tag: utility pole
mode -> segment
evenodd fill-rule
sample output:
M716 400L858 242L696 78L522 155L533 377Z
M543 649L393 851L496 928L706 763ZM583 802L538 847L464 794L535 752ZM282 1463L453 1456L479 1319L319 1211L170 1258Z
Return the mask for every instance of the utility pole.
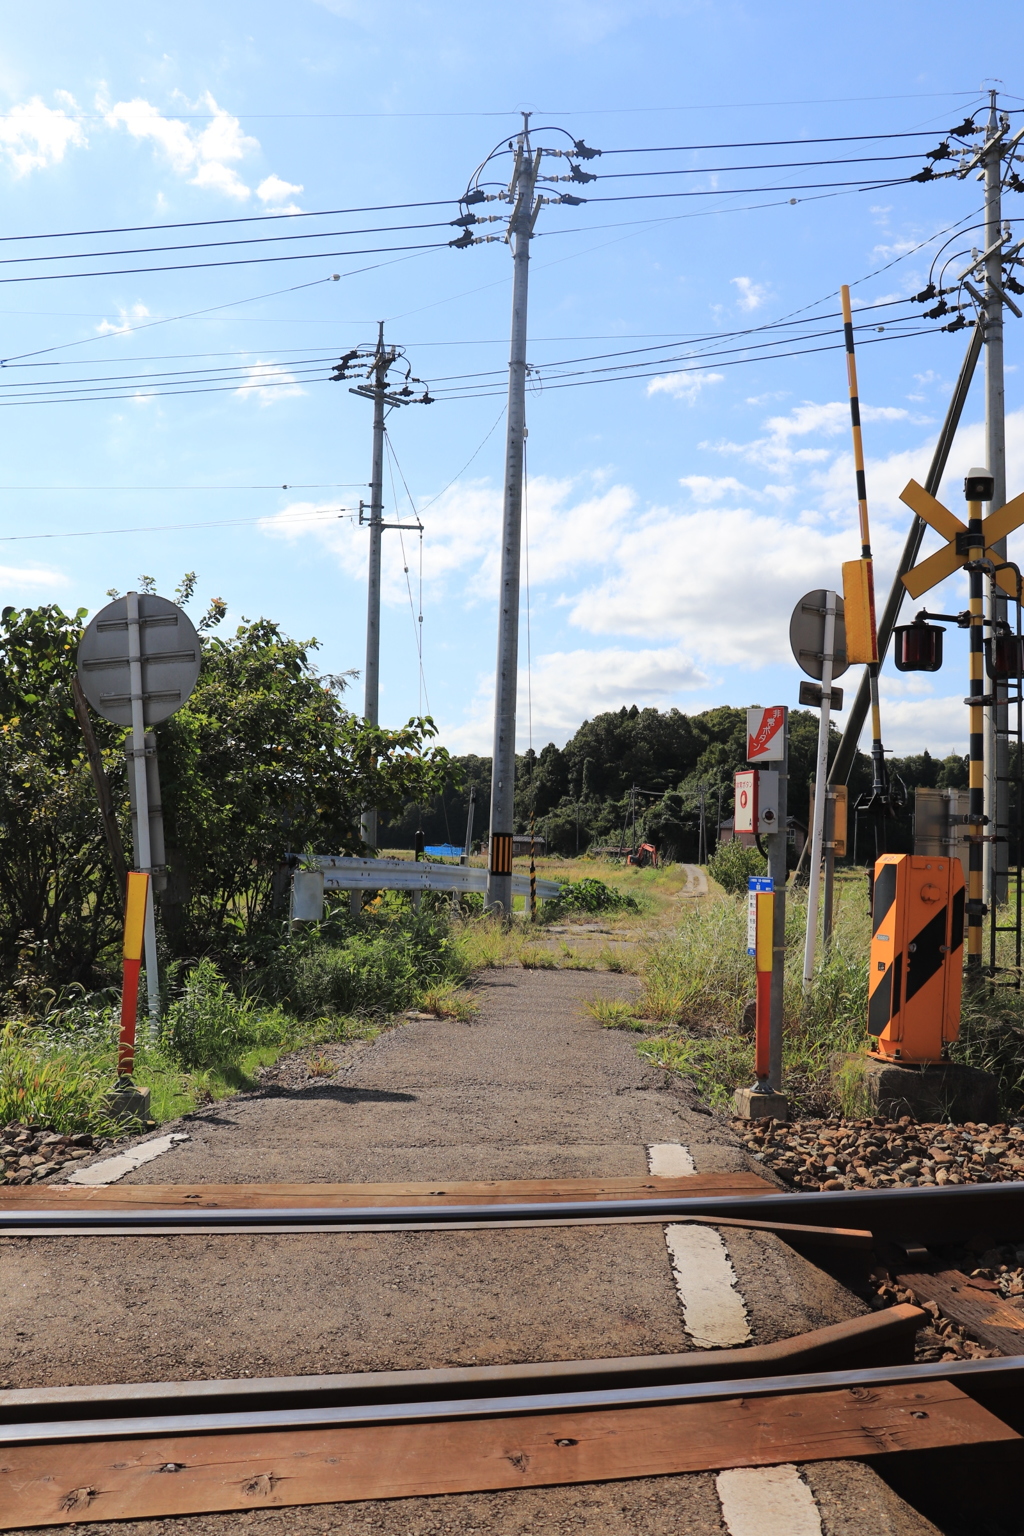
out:
M466 210L451 222L463 232L449 244L459 249L500 240L512 247L514 264L505 466L501 565L490 816L490 848L485 909L512 918L512 868L523 470L524 457L529 248L536 220L544 203L579 205L586 200L569 192L554 196L538 195L538 184L566 181L582 184L598 179L575 162L592 159L601 153L568 135L572 148L533 147L530 135L530 113L524 111L522 129L514 140L501 141L478 168L460 202ZM481 174L495 156L509 152L515 156L509 182L502 193L487 193L479 183ZM501 215L478 216L471 208L486 201L504 201L512 207L504 235L473 236L471 226L502 219ZM543 156L569 158L569 175L540 175Z
M372 400L374 408L369 508L360 502L359 521L369 525L366 652L364 675L364 719L373 726L379 725L380 625L382 532L387 529L412 526L422 532L422 524L386 524L383 520L383 467L386 409L412 403L433 404L426 386L422 395L416 396L411 386L423 382L412 377L407 365L403 385L389 381L390 370L405 358L401 349L384 345L384 324L380 321L376 349L353 349L342 357L331 376L333 382L351 378L353 369L364 363L367 384L350 388L350 392ZM361 818L361 836L364 843L375 849L377 842L377 808L364 808Z
M513 207L507 234L514 258L501 564L490 814L490 848L485 909L498 910L507 918L512 914L512 869L521 541L529 262L530 242L539 207L535 202L535 191L542 151L533 151L529 136L529 113L524 113L507 198Z

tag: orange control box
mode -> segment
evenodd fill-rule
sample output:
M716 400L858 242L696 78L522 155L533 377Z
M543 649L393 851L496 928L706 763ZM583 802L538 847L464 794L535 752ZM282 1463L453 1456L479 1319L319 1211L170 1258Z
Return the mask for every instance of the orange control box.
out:
M924 1063L942 1060L948 1044L958 1038L961 1006L965 896L963 870L959 859L886 853L875 863L867 1029L871 1039L870 1050L876 1056L904 1063Z

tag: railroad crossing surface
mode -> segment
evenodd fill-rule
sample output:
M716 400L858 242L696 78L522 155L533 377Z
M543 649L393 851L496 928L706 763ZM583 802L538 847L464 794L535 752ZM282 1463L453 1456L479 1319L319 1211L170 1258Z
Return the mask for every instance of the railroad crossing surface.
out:
M0 1373L4 1387L259 1377L632 1356L765 1344L863 1315L866 1303L771 1233L654 1224L515 1230L60 1237L0 1241L0 1334L6 1341ZM642 1062L629 1035L602 1028L583 1006L586 998L630 996L631 978L603 973L509 970L486 973L479 988L480 1012L470 1023L416 1019L366 1045L332 1047L334 1075L311 1074L303 1057L284 1063L262 1092L213 1105L172 1128L187 1136L119 1181L122 1186L420 1182L440 1194L448 1181L590 1179L607 1186L650 1173L700 1182L703 1175L764 1176L725 1123L705 1110L685 1084ZM387 1536L482 1532L519 1536L585 1532L611 1536L922 1536L935 1530L861 1461L818 1461L802 1466L748 1468L597 1483L89 1524L97 1536L203 1536L252 1529L276 1536L374 1532Z

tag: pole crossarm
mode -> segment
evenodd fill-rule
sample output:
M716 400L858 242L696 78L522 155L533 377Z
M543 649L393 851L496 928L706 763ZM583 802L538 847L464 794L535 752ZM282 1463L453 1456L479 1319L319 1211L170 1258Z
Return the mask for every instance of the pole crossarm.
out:
M969 547L961 536L967 533L967 526L915 481L911 480L899 497L924 521L948 541L946 545L920 562L901 577L910 596L917 598L979 556L975 547ZM1024 523L1024 492L988 515L983 521L984 558L999 566L1004 557L994 546ZM1013 571L1006 569L995 572L995 579L1009 596L1017 599L1017 580Z

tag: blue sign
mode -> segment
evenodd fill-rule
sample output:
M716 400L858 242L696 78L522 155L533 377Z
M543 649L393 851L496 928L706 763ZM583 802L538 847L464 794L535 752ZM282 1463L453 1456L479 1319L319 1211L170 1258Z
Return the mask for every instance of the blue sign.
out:
M773 878L765 876L766 877L748 877L748 891L753 892L772 892L774 888Z

